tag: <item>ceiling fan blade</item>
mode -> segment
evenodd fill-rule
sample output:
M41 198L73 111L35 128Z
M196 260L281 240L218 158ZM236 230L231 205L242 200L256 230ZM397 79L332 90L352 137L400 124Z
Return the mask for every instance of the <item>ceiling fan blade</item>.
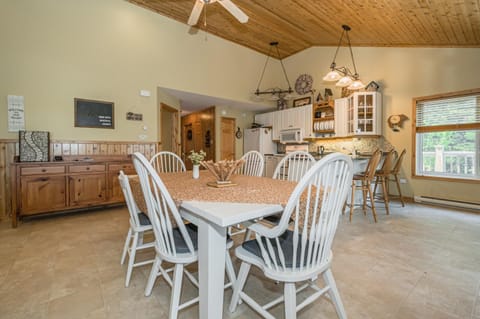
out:
M229 0L218 0L218 4L219 3L236 18L239 22L244 23L248 22L248 16L237 6Z
M201 0L197 0L195 3L189 18L187 23L188 25L192 26L196 25L198 21L204 5L205 3L202 1Z

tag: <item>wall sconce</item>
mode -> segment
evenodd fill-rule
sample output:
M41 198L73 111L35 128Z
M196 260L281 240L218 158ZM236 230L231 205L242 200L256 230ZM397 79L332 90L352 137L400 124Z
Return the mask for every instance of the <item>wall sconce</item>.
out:
M266 61L264 67L262 71L261 76L256 89L254 93L254 100L258 101L262 101L263 99L260 95L270 95L269 99L274 101L283 100L289 100L293 98L291 95L293 92L282 61L278 48L278 42L270 42L270 48L268 52ZM273 48L276 48L277 56L280 62L288 87L288 89L274 88L268 89L261 92L260 87L270 56L270 54Z
M357 72L352 49L351 44L348 33L352 29L347 25L342 25L343 30L332 62L330 67L331 71L326 74L323 78L324 81L337 81L336 86L343 87L348 87L349 90L356 90L364 88L365 84L359 79L359 75ZM353 74L346 66L339 67L336 66L336 58L343 39L344 35L346 36L354 70Z

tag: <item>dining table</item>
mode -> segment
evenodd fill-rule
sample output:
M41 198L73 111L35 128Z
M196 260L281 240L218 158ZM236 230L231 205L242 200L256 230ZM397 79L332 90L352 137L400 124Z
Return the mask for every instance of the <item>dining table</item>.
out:
M232 175L230 185L220 184L216 185L214 176L209 171L200 171L199 179L193 179L191 171L171 173L159 173L160 177L177 206L182 217L198 226L198 262L199 296L199 319L219 319L223 317L225 261L225 256L227 233L227 227L259 219L282 211L297 183L269 178L240 175ZM146 206L137 180L131 179L132 191L140 210L146 212Z

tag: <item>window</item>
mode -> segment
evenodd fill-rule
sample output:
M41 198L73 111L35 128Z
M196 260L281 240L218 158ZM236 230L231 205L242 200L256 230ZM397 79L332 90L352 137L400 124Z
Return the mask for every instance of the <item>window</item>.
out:
M415 127L414 138L415 150L414 177L429 177L451 179L480 180L480 89L466 91L457 92L441 95L417 98L413 99L415 119Z

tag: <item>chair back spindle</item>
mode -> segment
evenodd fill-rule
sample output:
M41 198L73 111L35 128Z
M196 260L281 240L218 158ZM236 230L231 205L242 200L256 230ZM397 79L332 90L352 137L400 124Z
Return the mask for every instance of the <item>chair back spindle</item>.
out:
M156 154L151 158L150 163L155 169L158 173L162 173L179 172L186 171L185 165L181 158L176 154L171 152L163 151Z

